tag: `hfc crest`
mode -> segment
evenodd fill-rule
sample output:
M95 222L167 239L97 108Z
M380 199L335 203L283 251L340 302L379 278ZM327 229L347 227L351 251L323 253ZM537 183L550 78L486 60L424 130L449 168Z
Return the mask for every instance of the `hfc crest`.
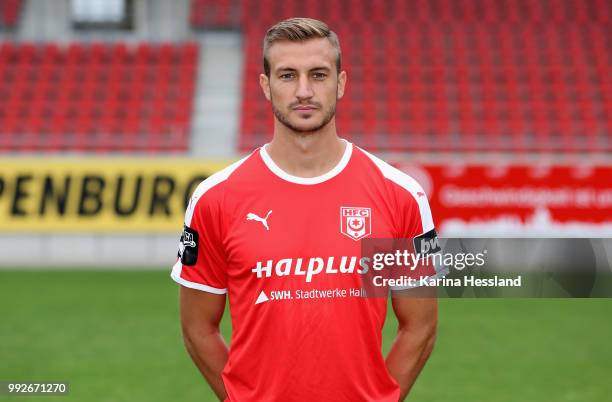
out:
M353 207L341 207L340 212L340 232L354 240L359 240L371 234L371 208Z

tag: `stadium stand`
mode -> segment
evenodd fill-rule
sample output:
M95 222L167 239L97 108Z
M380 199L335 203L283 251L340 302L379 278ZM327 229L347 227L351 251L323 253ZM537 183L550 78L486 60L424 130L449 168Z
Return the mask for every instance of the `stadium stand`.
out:
M286 17L307 15L325 20L340 36L343 47L343 63L349 74L349 85L345 97L339 105L337 122L340 134L374 151L503 151L604 152L612 149L612 2L605 0L481 1L431 0L394 0L377 3L361 0L344 0L336 2L288 0L282 2L241 0L242 27L244 35L245 68L240 149L247 151L268 140L272 131L272 120L268 105L258 90L257 76L261 71L261 36L271 24ZM198 11L214 4L223 4L224 10L217 15L225 15L236 2L196 0ZM205 23L202 19L192 18L192 22ZM217 25L223 18L214 20Z
M271 109L259 91L257 76L261 70L261 36L270 25L285 17L305 15L326 20L342 39L344 64L349 73L349 86L338 110L338 125L341 135L373 151L609 152L612 146L612 2L605 0L427 0L374 2L367 0L340 0L332 3L321 0L191 0L191 27L241 30L243 38L244 66L239 149L245 152L269 140L272 129ZM0 151L185 151L188 146L198 54L197 43L127 45L84 42L69 45L5 42L0 44ZM0 27L18 24L22 0L0 0Z
M190 42L153 44L143 43L133 46L122 43L73 43L63 47L53 43L43 44L5 42L0 44L0 151L66 151L120 152L125 151L162 152L183 151L187 149L198 58L198 45Z
M11 29L15 27L18 21L22 5L22 0L0 0L0 29Z
M192 0L190 16L191 26L195 28L215 28L230 29L239 28L241 24L241 3L237 0Z

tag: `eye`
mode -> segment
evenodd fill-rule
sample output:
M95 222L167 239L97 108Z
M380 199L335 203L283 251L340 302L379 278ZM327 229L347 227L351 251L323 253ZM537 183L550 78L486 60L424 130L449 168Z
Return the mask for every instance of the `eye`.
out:
M320 72L316 72L312 75L315 80L323 80L328 76L324 73Z
M289 80L293 78L294 78L294 73L284 73L279 76L279 78L282 80Z

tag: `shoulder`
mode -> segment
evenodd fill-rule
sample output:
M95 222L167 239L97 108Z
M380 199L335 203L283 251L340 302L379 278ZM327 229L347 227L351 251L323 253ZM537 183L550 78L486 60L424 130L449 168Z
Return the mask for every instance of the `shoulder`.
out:
M396 203L395 207L399 211L408 211L409 216L416 216L421 226L412 231L416 233L422 233L433 229L434 225L429 203L425 192L421 185L412 177L396 168L379 158L360 148L356 147L359 153L363 156L364 162L377 172L379 177L384 183L388 195L392 197Z
M369 164L380 174L381 178L387 182L395 185L396 190L403 192L409 195L418 202L420 198L425 198L425 193L421 185L411 176L392 166L388 163L361 148L355 146L355 148L363 157L365 163Z
M253 153L245 157L208 177L199 184L194 191L187 207L185 219L186 223L189 223L194 212L197 208L201 208L205 204L209 206L219 203L223 197L223 190L228 181L238 172L245 167L246 162L253 156Z
M241 167L244 167L245 162L253 155L251 154L214 173L201 182L196 188L192 196L192 200L196 201L200 198L214 189L218 188L228 181Z

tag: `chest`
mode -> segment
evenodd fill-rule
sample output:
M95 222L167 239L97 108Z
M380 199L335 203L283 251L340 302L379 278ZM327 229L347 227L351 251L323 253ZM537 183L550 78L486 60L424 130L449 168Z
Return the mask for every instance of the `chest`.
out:
M372 238L388 238L395 237L398 217L393 208L393 202L377 189L356 184L347 186L331 186L322 189L305 186L264 192L245 192L230 205L231 210L229 228L224 240L228 261L234 267L254 266L258 261L300 258L360 255L361 240Z

